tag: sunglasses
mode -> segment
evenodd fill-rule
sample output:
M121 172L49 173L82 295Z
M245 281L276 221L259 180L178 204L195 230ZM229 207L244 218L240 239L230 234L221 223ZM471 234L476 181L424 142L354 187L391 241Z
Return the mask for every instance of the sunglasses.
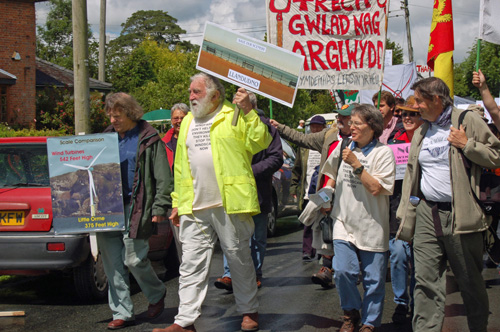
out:
M420 117L420 114L417 112L402 112L401 115L403 117Z

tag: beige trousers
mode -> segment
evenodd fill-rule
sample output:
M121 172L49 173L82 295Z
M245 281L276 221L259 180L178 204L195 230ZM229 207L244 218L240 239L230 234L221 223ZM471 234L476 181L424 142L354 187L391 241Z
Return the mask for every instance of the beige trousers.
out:
M175 323L183 327L193 324L201 313L201 307L207 293L210 264L216 241L218 237L222 250L226 257L230 268L234 295L237 309L241 313L253 313L258 311L256 276L249 246L249 241L254 231L254 224L250 214L226 214L223 207L195 211L190 215L184 215L180 217L180 240L182 244L182 262L180 267L179 288L179 296L180 302L177 316L175 318Z

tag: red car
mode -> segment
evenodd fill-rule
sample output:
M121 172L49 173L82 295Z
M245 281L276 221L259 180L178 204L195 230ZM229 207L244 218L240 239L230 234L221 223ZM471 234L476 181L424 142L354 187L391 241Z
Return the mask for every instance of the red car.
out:
M90 253L89 234L55 235L52 223L53 219L48 167L46 137L13 137L11 138L0 138L0 168L3 174L0 178L0 253L0 275L30 275L48 273L55 271L67 271L72 273L77 294L83 300L101 300L107 297L107 281L99 255L96 262ZM172 229L168 220L158 225L158 234L150 238L150 258L154 260L164 259L168 270L176 270L179 263Z

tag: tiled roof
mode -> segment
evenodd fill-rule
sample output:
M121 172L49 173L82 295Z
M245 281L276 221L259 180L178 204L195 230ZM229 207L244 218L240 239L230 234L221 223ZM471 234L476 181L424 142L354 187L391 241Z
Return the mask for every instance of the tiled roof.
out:
M36 60L36 86L39 87L49 86L64 87L73 87L74 85L73 71L69 70L65 68L47 61L41 59L37 57ZM112 84L94 79L90 77L89 82L90 90L108 91L112 89Z
M0 69L0 84L11 84L11 85L16 83L17 77L14 75L4 70Z

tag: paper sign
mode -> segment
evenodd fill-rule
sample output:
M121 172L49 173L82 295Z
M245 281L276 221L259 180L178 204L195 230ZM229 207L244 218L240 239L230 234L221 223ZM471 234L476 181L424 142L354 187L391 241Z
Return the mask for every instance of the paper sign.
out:
M196 68L224 80L264 96L289 107L293 107L298 83L301 74L304 57L289 51L241 34L236 33L221 26L208 22L205 27L204 39L200 51Z
M395 179L398 180L402 180L404 177L405 172L408 161L408 157L410 149L410 143L404 143L400 144L396 144L388 145L393 151L395 157L396 165L396 175Z
M330 201L330 197L324 192L319 192L318 194L321 199L324 199L322 200L326 203Z
M47 146L53 213L53 224L55 232L59 234L68 234L107 231L119 231L125 229L125 224L118 143L118 137L115 133L47 138Z

